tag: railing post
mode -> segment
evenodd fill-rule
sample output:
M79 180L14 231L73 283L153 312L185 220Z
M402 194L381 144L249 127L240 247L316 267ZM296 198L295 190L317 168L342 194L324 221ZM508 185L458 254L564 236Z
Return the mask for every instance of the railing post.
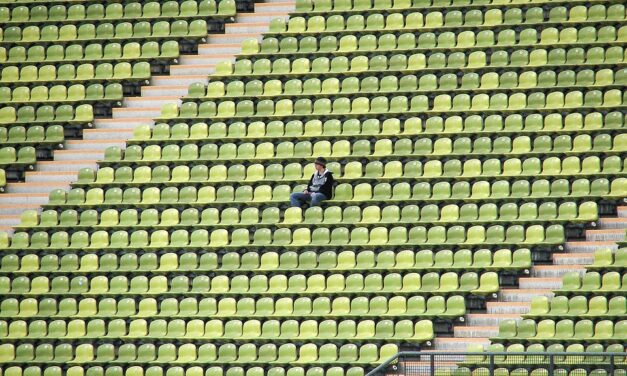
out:
M549 367L548 372L549 376L553 376L554 374L554 356L553 354L549 354Z
M489 376L494 376L494 370L495 366L494 361L494 354L490 354L489 359Z
M615 366L615 358L613 354L611 355L610 356L610 364L609 375L614 376Z
M435 354L429 354L430 360L430 376L435 376Z

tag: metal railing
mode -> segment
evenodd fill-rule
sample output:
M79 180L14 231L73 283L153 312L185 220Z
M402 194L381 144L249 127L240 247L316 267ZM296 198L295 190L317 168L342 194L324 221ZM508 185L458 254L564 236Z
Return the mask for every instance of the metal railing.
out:
M491 376L521 375L538 376L586 376L591 374L599 376L627 376L627 353L591 352L580 353L570 352L491 352L475 353L465 352L432 352L428 351L416 352L405 351L397 354L368 373L366 376Z

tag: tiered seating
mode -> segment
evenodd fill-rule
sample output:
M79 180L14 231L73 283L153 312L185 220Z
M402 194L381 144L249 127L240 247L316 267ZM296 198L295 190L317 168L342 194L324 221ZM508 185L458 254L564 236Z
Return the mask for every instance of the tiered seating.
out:
M439 333L450 334L453 323L470 310L480 309L503 287L530 269L533 260L561 247L568 231L598 219L600 210L626 197L625 133L625 6L605 1L509 3L479 1L300 0L290 21L274 20L266 38L244 42L244 57L217 65L208 85L192 84L181 106L165 105L155 127L138 127L127 148L109 147L98 170L84 168L70 191L54 190L41 213L26 211L13 237L0 237L0 337L7 341L0 349L0 359L13 373L58 373L55 361L71 362L67 373L98 375L359 376L399 350L425 347ZM519 324L505 320L499 340L514 350L532 341L554 349L623 351L625 327L620 266L601 270L576 288L565 282L562 303L534 302L534 311ZM303 190L317 156L324 156L338 181L334 197L315 208L287 208L290 194ZM458 370L462 376L484 367L481 359ZM576 313L601 286L605 296L585 304L586 312ZM625 258L599 255L599 266Z
M17 150L5 148L0 151L0 166L11 171L10 178L20 178L23 171L32 167L36 160L33 146L45 158L50 156L50 150L59 146L67 135L80 134L80 128L91 126L95 116L109 115L113 106L120 105L124 95L135 91L150 78L152 71L162 70L161 66L178 58L180 48L190 50L195 42L205 40L209 30L218 30L224 21L236 13L235 1L187 0L180 2L175 1L139 3L135 2L104 4L100 3L78 4L61 1L52 3L0 2L0 140L15 143L29 142L30 146ZM31 124L43 127L36 129L24 136L24 128ZM60 125L65 129L61 132L57 129Z

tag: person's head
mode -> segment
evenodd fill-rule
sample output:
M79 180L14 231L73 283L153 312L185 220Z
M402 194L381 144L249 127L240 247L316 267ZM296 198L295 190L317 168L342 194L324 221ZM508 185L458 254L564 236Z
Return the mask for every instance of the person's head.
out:
M326 165L327 163L326 159L322 157L318 157L314 162L314 166L317 171L320 172L324 171L326 169Z

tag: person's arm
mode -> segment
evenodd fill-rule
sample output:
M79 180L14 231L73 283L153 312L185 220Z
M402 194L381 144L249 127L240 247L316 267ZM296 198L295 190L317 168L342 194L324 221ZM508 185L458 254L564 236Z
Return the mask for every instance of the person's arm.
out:
M310 178L306 188L305 187L304 193L309 193L309 187L312 185L313 181L313 175L314 177L313 173L312 176Z
M321 186L320 192L324 194L327 198L327 199L331 199L333 194L334 178L331 172L327 173L327 174L325 183Z

